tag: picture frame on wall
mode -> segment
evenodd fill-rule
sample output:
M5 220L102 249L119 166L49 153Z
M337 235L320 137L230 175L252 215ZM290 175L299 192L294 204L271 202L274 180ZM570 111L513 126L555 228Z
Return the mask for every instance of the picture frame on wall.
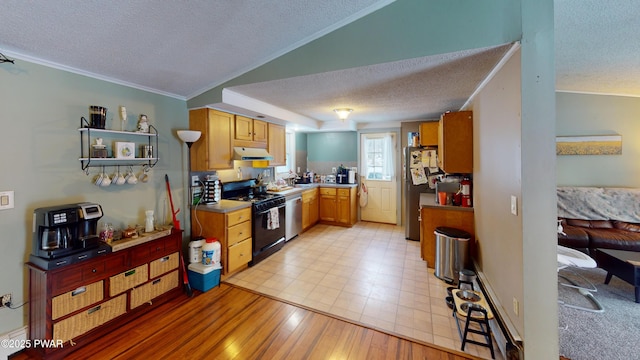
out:
M115 158L122 159L135 159L135 143L129 142L116 142L116 145Z
M622 139L621 135L594 135L592 136L560 136L556 137L556 155L622 155Z

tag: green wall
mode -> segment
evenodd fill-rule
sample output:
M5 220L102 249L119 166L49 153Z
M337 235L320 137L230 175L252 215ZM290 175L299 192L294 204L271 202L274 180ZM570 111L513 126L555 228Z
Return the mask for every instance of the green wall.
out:
M350 162L357 161L357 132L328 132L326 133L307 133L307 151L308 161L312 162L321 161Z
M496 45L520 40L521 30L520 1L503 0L483 1L452 0L448 1L432 0L397 0L391 4L309 43L249 72L189 100L188 107L193 108L222 102L222 89L231 86L292 77L427 56Z
M556 112L557 116L556 133L559 136L598 135L610 135L617 134L622 136L622 155L571 155L557 156L556 165L557 184L561 186L599 186L622 187L640 187L640 167L637 160L640 156L640 102L640 98L631 97L570 93L558 92L556 96Z
M144 210L155 210L157 223L165 223L172 213L168 209L164 175L169 174L176 206L185 210L183 202L186 177L186 148L175 135L175 130L188 128L188 114L185 101L155 94L15 59L15 64L6 63L0 64L0 122L2 126L3 139L0 143L0 191L13 190L15 194L15 209L0 210L0 263L4 269L0 273L0 294L12 293L14 305L21 304L28 299L28 279L25 264L31 251L32 229L32 216L34 208L86 201L101 203L105 215L102 220L110 222L118 227L144 223ZM92 168L89 175L85 175L78 160L80 153L80 116L87 117L90 104L108 107L107 128L120 130L118 106L122 105L127 107L129 129L134 129L139 114L146 114L159 133L158 150L160 161L151 171L151 181L144 184L103 187L94 186L91 181L100 169ZM28 323L28 305L15 310L0 309L0 334L22 327ZM111 174L116 170L111 167L106 170ZM183 225L185 211L180 211Z

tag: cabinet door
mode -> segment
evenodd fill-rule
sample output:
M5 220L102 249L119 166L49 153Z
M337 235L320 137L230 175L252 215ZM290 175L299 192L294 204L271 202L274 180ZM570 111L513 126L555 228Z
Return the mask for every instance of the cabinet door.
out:
M232 272L243 266L251 261L252 257L252 250L251 237L234 245L228 248L228 272Z
M310 225L312 225L316 224L319 220L319 203L317 193L310 199L309 209L310 207Z
M264 121L254 119L253 122L253 129L252 133L253 135L253 139L251 139L255 142L264 143L266 144L268 139L268 123Z
M304 198L302 202L302 229L305 230L310 227L311 224L310 219L310 205L311 199L309 198Z
M443 114L439 122L438 135L438 159L439 165L446 173L473 173L473 123L471 111L462 111L460 112L452 112Z
M453 209L442 209L430 207L422 207L420 219L421 217L422 236L420 240L421 246L421 252L422 258L426 261L429 268L435 267L436 247L436 242L434 232L437 227L445 226L455 228L469 232L472 236L469 248L469 256L475 256L474 223L474 213L471 211L464 211Z
M324 194L320 196L319 216L320 220L334 222L336 221L336 195L328 195Z
M350 224L350 205L349 196L339 195L337 197L337 222L343 224Z
M235 139L240 140L253 141L253 119L242 116L237 115L235 118Z
M273 157L269 164L271 166L279 166L286 165L286 132L284 126L268 123L268 151Z
M190 111L190 129L203 132L201 138L192 145L191 150L191 166L193 171L203 171L232 168L232 139L231 135L234 117L234 115L211 109L198 109Z
M438 129L439 121L432 121L430 122L425 122L420 124L420 144L423 146L437 146L438 142Z

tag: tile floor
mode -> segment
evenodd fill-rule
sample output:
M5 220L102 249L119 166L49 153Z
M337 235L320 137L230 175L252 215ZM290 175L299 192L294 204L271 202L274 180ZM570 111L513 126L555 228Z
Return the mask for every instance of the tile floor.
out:
M226 280L230 283L294 303L335 315L359 323L395 334L448 348L459 350L461 345L455 320L445 302L447 284L435 277L432 271L420 257L419 242L405 240L403 227L377 223L359 222L352 229L319 224L287 243L283 249L256 265ZM468 344L465 349L468 354L484 358L491 358L489 348ZM501 359L500 352L496 348L496 358Z

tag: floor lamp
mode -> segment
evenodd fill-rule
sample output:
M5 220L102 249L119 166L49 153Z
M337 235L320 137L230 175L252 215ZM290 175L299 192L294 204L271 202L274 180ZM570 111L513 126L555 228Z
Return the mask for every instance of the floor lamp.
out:
M185 130L180 130L176 132L178 136L188 147L188 178L189 178L191 170L191 145L199 139L201 135L201 131ZM188 212L187 216L190 229L190 239L193 239L193 234L191 220L191 181L192 180L188 179L188 191L187 197L188 201L188 207L187 205Z

